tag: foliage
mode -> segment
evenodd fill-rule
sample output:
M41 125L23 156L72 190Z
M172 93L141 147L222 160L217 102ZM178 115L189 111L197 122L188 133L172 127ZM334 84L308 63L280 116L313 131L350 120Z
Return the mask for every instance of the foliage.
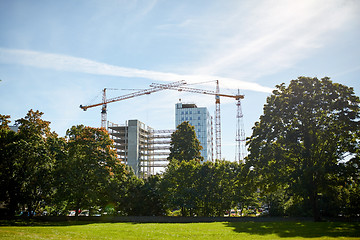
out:
M166 209L164 200L160 189L161 177L160 175L154 175L142 180L133 178L131 184L128 184L129 188L126 194L122 199L123 206L122 211L125 215L136 216L162 216L166 214Z
M197 139L194 127L189 124L190 123L186 121L177 126L176 131L172 134L171 138L169 160L175 159L181 161L190 161L196 159L199 161L204 161L200 151L202 147L199 140Z
M10 116L0 115L1 124L0 127L0 190L0 201L4 201L7 205L10 211L10 212L5 214L14 215L19 201L20 200L19 193L19 188L17 183L16 176L14 173L16 165L15 161L15 157L16 149L13 143L18 141L18 136L15 132L11 131L8 125Z
M163 186L163 192L165 196L166 200L170 208L180 209L182 216L193 216L194 212L193 211L196 206L196 198L197 190L195 186L196 172L200 165L198 161L194 160L190 161L178 161L174 160L170 162L164 175Z
M79 125L73 127L67 131L67 156L57 165L58 191L58 198L65 201L68 205L67 209L74 209L77 215L80 209L88 209L95 206L104 206L106 203L107 189L113 175L119 171L119 165L117 161L115 151L111 148L112 142L107 132L103 129L98 129Z
M303 203L311 209L314 218L318 219L320 214L319 201L319 196L331 197L332 188L343 185L350 179L348 174L340 175L346 172L346 161L356 158L359 153L359 136L360 101L358 97L354 95L353 89L340 84L333 83L327 78L322 79L303 77L291 81L288 87L283 84L277 86L265 105L263 114L253 128L253 133L248 142L250 154L249 161L261 182L261 188L263 192L273 192L279 189L284 189L286 193L299 199L303 199Z
M115 152L112 147L113 142L105 130L82 126L74 126L67 131L66 138L60 138L54 133L50 133L49 122L41 120L42 112L30 110L26 117L18 120L19 132L12 132L8 125L10 116L0 115L0 141L1 157L0 186L1 196L0 200L5 202L12 216L16 211L25 210L30 214L40 213L45 210L52 215L67 214L67 210L75 210L77 215L80 209L89 209L90 213L94 210L108 211L113 208L113 214L136 215L163 215L165 211L159 190L161 178L157 176L150 177L144 181L136 177L131 169L117 160Z
M195 160L189 161L180 161L172 160L168 166L163 178L162 185L162 191L170 209L181 209L181 216L224 216L226 211L238 206L243 207L248 206L253 202L249 199L256 200L250 196L254 196L255 189L251 187L247 184L249 176L244 165L232 162L218 160L214 163L210 162L206 162L202 164Z
M107 200L106 205L103 211L105 211L109 214L108 208L113 208L114 210L113 214L118 215L127 215L127 209L129 204L132 204L127 201L129 193L131 193L131 189L139 184L140 184L141 180L137 178L132 169L124 164L120 163L121 162L116 162L115 166L111 169L110 176L105 195L105 197Z
M234 191L233 198L233 202L236 208L240 210L240 214L242 214L243 209L247 209L251 207L259 208L261 204L257 186L258 179L254 172L248 164L240 163L231 163L233 166L233 185Z
M21 209L31 215L45 210L52 215L66 214L68 210L90 209L116 215L164 216L169 212L179 213L183 216L222 216L231 209L239 209L242 214L260 207L266 207L271 215L307 216L312 215L317 219L320 213L324 216L358 216L360 212L360 159L359 98L355 96L352 89L342 85L333 83L327 78L320 79L302 77L292 81L288 87L283 84L278 87L268 99L259 122L255 124L252 135L248 142L250 153L246 163L238 163L221 160L214 162L204 162L200 154L201 147L193 127L187 122L180 124L172 136L170 162L164 174L152 176L146 179L138 179L132 170L118 160L108 133L103 129L92 128L81 125L71 127L63 139L49 129L49 122L41 119L42 112L30 110L25 117L16 121L19 128L18 133L9 129L9 116L0 114L0 201L4 202L12 216ZM230 226L238 229L238 225Z
M9 126L8 125L10 122L10 116L8 115L4 115L0 114L0 129L5 129L9 130Z
M20 130L16 133L11 131L6 127L7 121L2 121L1 134L1 150L2 154L1 169L1 190L4 194L10 210L12 216L20 206L26 207L28 214L32 215L34 211L40 208L43 201L50 198L52 189L52 185L50 176L53 168L54 162L49 151L47 140L57 134L50 132L49 122L41 120L42 112L30 110L25 117L16 121Z

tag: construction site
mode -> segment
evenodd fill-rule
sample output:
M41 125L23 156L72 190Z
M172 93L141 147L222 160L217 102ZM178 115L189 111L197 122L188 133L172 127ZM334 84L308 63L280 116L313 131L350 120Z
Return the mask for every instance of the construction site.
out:
M216 87L215 91L188 87L186 82L183 80L167 84L152 83L150 88L108 99L106 94L107 88L102 89L102 101L98 103L84 106L80 104L80 108L85 111L90 108L101 106L101 127L107 130L114 142L114 146L119 160L132 168L135 174L139 177L145 178L158 172L166 167L168 163L168 158L170 151L171 135L176 127L184 121L188 121L190 125L194 126L195 131L202 147L201 154L204 158L204 161L215 161L215 159L221 159L221 123L220 100L223 97L232 98L236 100L236 127L235 138L236 144L235 161L242 162L246 154L245 143L245 136L243 124L243 117L241 105L241 100L245 97L239 93L234 95L220 93L219 81L216 81ZM127 120L124 124L117 123L113 123L107 120L107 104L125 100L144 95L148 95L163 90L171 90L187 92L199 94L211 95L215 97L215 112L213 118L206 107L199 107L194 103L184 103L180 102L175 104L175 118L174 129L155 129L149 126L137 119Z
M123 162L132 168L137 176L146 177L155 173L155 168L163 168L167 166L169 153L171 134L174 130L156 130L146 125L138 120L128 120L124 125L120 125L108 122L108 131L111 137L114 141L114 146L117 152L118 158Z

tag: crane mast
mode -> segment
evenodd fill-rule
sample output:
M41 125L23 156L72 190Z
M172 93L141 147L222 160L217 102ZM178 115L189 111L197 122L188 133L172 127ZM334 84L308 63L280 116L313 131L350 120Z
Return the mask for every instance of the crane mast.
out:
M101 128L105 128L106 129L107 116L107 112L106 95L106 88L104 88L103 91L102 103L101 118Z
M236 120L237 118L236 133L236 139L235 137L236 144L235 161L239 162L240 163L244 163L244 159L246 155L246 151L245 142L246 141L244 128L243 117L242 109L241 104L241 99L239 98L236 103L237 109ZM238 90L238 95L240 95L240 90Z
M220 109L220 99L219 95L220 93L219 86L219 82L217 79L216 83L216 87L215 104L215 143L216 159L221 159L221 121L220 116L221 118Z

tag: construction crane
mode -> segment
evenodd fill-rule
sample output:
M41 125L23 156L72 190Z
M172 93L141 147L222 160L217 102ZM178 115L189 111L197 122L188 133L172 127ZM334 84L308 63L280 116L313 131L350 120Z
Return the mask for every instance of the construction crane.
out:
M110 103L124 100L143 95L149 94L174 87L178 87L186 84L185 80L180 80L182 81L179 81L167 84L157 84L153 88L150 84L151 88L138 91L128 94L108 99L106 97L106 92L107 88L104 88L103 91L102 102L100 103L89 105L80 105L80 108L84 110L85 111L90 108L96 107L102 105L101 116L101 127L105 129L106 129L107 117L107 104Z
M236 119L237 119L236 131L236 135L235 139L236 143L235 160L236 161L240 163L244 163L244 159L246 155L246 150L245 143L246 141L244 128L243 117L242 109L241 104L241 99L239 98L236 103L237 109ZM238 90L238 95L240 95L240 90Z
M101 120L101 126L102 128L106 128L107 116L107 112L106 95L106 90L116 90L118 89L110 88L104 88L103 90L102 103Z
M220 97L226 97L233 98L240 102L240 99L244 99L244 95L239 94L235 95L224 94L220 93L219 86L219 82L220 81L216 80L216 91L206 90L194 88L191 88L178 85L179 86L166 86L162 84L158 84L154 83L150 85L150 87L167 89L196 93L202 94L211 95L215 96L215 141L216 159L221 159L221 131L220 110ZM239 111L239 107L241 112L241 104L236 106L238 106L238 113Z
M202 94L211 95L215 96L215 141L216 159L221 159L221 130L220 97L228 97L233 98L237 100L237 117L238 123L242 121L242 117L241 104L240 100L245 97L239 93L236 95L222 94L219 90L219 82L220 81L216 80L216 91L206 90L194 88L184 87L186 83L184 79L173 83L165 84L152 83L150 86L151 88L134 92L129 94L124 95L109 99L106 98L106 90L110 88L104 88L103 93L102 102L100 103L85 106L81 105L79 107L85 111L89 108L96 107L102 105L101 116L101 127L106 129L107 117L107 104L110 103L127 99L168 89L173 90L196 93ZM240 149L239 144L243 144L244 140L243 127L241 127L241 124L237 124L237 133L236 137L237 145L237 151L241 151L242 156L244 155L244 151ZM237 152L235 156L240 156ZM237 161L240 161L240 157L238 157Z

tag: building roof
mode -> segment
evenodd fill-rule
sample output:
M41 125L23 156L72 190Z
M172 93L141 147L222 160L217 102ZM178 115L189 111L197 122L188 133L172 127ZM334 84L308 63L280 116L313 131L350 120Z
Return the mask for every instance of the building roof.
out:
M182 104L182 108L197 108L197 105L195 104Z

